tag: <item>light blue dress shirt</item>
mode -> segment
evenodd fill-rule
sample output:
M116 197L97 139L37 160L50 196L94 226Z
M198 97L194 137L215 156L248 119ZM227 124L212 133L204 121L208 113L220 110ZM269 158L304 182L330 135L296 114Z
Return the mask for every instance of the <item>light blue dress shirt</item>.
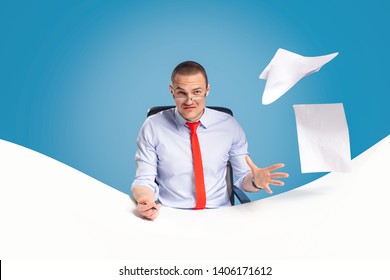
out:
M136 163L136 176L131 186L146 186L152 189L158 201L165 206L179 208L193 208L196 204L192 153L189 128L186 124L186 120L182 117L176 107L158 113L146 119L141 129L137 140ZM248 146L245 134L238 122L231 116L225 113L206 108L200 120L200 124L197 130L201 150L207 201L206 208L213 208L230 205L226 184L226 169L227 161L230 160L236 180L235 185L240 188L245 177L250 170L245 160Z

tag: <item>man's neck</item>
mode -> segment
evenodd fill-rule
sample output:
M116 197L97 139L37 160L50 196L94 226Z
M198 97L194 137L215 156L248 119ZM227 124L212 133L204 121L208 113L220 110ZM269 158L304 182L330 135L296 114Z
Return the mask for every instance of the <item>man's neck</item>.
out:
M179 113L185 120L192 123L194 122L198 122L201 118L203 115L205 111L205 109L203 109L201 113L196 118L192 119L187 119L183 117L180 113L179 111Z

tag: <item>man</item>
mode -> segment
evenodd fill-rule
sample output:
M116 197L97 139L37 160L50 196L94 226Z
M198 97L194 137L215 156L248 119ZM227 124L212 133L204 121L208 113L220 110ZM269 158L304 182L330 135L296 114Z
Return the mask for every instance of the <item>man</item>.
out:
M248 154L245 134L236 120L228 114L210 109L205 107L205 102L210 90L206 72L200 64L192 61L187 61L177 65L172 74L169 90L175 100L176 108L164 111L148 118L144 123L140 131L137 141L136 163L137 165L136 176L131 188L134 198L138 202L137 209L140 216L144 218L153 220L157 217L161 205L178 208L189 209L215 208L230 205L225 179L227 161L230 161L235 175L237 179L234 185L248 192L256 192L262 189L269 193L273 193L268 185L282 186L283 182L274 179L288 177L288 173L280 172L271 173L276 169L283 167L283 164L276 164L266 168L259 168L253 163Z

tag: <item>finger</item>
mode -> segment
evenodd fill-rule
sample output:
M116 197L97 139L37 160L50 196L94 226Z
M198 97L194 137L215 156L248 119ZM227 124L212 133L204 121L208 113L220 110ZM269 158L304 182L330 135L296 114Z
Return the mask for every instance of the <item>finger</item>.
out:
M139 211L143 214L147 216L152 215L149 213L151 213L156 210L158 211L161 207L161 204L158 204L154 202L152 204L142 205L141 206L139 209Z
M151 200L146 197L140 197L140 199L139 197L137 201L138 203L139 204L144 204L152 202Z
M283 186L284 184L284 182L276 180L270 180L269 183L270 184L277 186Z
M153 209L150 209L146 211L141 212L140 215L145 218L147 219L151 219L152 217L156 216L156 212L157 212L159 211L155 208L151 208Z
M159 214L159 210L155 210L153 214L148 218L151 220L152 220L156 219Z
M139 203L137 207L138 207L138 209L142 212L144 212L148 210L152 209L156 207L156 203L154 202L142 202L144 203Z
M151 220L155 219L157 217L158 213L158 211L154 210L153 212L148 214L148 216L145 216L146 219Z
M270 171L284 167L284 164L282 163L277 163L279 164L274 164L270 166L265 168L266 169L269 171Z
M288 173L280 172L278 173L273 173L269 176L272 178L285 178L289 177L289 174Z
M161 205L159 204L154 203L151 207L150 209L152 210L156 210L160 209Z
M257 169L257 167L253 162L249 156L248 154L245 158L247 163L249 167L253 170Z
M152 208L149 204L145 203L139 203L137 206L137 207L140 212L144 212L150 209L151 208Z
M267 184L264 188L264 189L268 194L272 194L273 193L271 189Z

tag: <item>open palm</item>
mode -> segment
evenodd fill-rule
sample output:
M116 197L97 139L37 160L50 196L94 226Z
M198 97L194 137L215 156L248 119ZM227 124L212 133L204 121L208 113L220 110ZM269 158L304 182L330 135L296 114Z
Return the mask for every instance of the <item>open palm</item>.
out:
M260 188L264 188L267 193L272 194L272 191L269 185L283 186L284 182L277 180L274 179L277 178L286 178L289 176L288 173L282 172L277 172L273 173L271 172L275 170L284 167L284 164L282 163L275 164L268 167L262 168L257 167L252 161L250 157L246 155L246 161L248 165L251 169L255 184Z

